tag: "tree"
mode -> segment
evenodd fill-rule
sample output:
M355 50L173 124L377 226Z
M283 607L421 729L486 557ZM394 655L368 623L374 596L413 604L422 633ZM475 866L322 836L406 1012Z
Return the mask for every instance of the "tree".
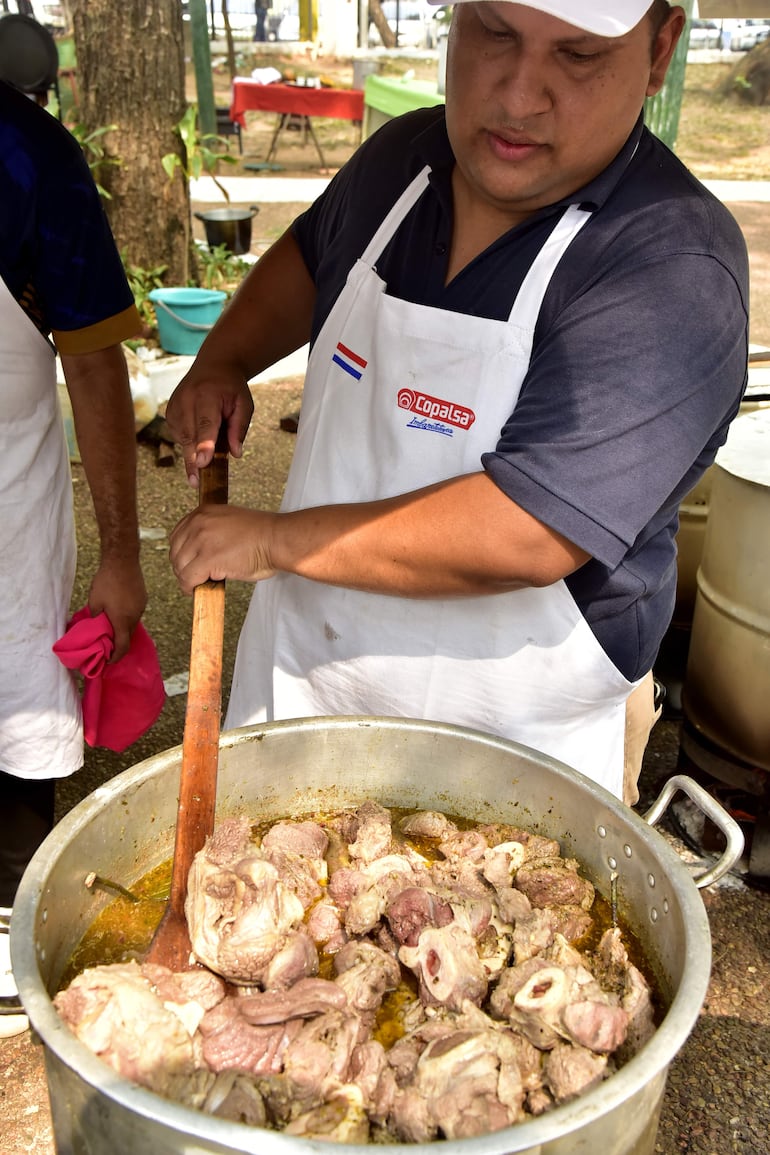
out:
M736 63L722 83L720 90L723 96L736 96L746 103L759 107L770 103L770 37L761 42Z
M392 48L396 47L396 34L391 28L382 10L380 0L369 0L369 20L374 23L384 47L388 48Z
M178 129L187 108L183 43L182 7L177 0L122 0L118 9L112 0L70 0L80 88L80 118L86 132L108 125L118 126L102 137L107 161L96 175L111 197L104 203L119 248L133 266L150 269L167 264L166 282L180 284L189 265L190 207L188 182L169 179L161 158L175 152L185 162L184 148Z

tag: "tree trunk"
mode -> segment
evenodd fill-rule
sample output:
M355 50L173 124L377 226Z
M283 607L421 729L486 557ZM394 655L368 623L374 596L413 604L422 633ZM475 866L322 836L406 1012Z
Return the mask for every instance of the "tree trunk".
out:
M228 4L228 0L222 0L221 6L225 35L227 55L227 63L231 84L237 73L234 42L232 30L229 19Z
M97 177L112 198L104 203L119 248L129 263L146 270L167 264L166 284L184 283L185 270L189 268L190 222L189 187L184 172L185 153L176 127L186 108L182 13L178 0L121 0L119 20L113 0L70 0L78 65L81 121L89 131L113 123L118 128L104 137L106 155L120 164L103 164ZM170 182L160 160L171 152L178 154L183 163Z
M762 41L747 53L742 54L742 58L737 62L720 86L721 95L736 97L744 102L758 107L770 104L770 38Z
M380 0L369 0L369 16L370 20L376 27L383 45L386 48L396 48L396 34L390 27L381 7Z

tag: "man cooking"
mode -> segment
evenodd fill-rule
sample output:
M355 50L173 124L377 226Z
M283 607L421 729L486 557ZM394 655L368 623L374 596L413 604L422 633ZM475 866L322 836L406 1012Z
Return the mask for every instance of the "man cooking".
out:
M246 381L308 340L312 341L297 443L280 513L230 507L202 508L183 519L171 537L171 561L184 592L209 578L257 582L239 644L226 727L285 717L363 713L445 720L511 738L561 759L629 802L635 801L642 754L654 718L651 669L675 602L677 505L716 456L747 380L748 270L745 244L732 216L643 125L643 101L660 89L685 21L684 11L661 0L550 0L540 3L462 2L454 7L448 49L445 107L409 112L368 139L309 210L300 216L251 272L170 401L167 414L193 484L211 457L217 428L226 421L231 454L240 456L253 405Z

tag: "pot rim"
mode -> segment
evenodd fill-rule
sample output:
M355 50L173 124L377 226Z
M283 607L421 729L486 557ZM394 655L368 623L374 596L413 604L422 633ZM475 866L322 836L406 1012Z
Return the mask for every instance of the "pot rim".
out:
M685 960L684 975L655 1034L635 1057L591 1091L535 1119L474 1138L436 1141L444 1155L495 1155L525 1151L570 1134L622 1105L656 1076L665 1073L695 1025L707 993L711 969L711 937L707 914L698 890L684 864L657 831L613 795L564 763L515 742L456 725L402 718L353 716L278 721L222 732L220 749L268 738L271 733L306 731L310 722L315 730L374 726L403 734L404 730L455 735L473 743L538 759L536 763L562 778L578 779L606 820L607 812L642 839L658 858L681 913L685 939L682 949ZM20 885L11 924L10 943L14 973L24 1009L45 1046L89 1085L136 1115L247 1155L283 1155L298 1145L328 1155L330 1144L220 1119L165 1099L121 1077L76 1038L58 1015L39 973L35 941L35 917L61 841L66 844L98 814L127 790L136 790L148 778L180 765L181 745L130 767L90 794L63 817L32 858ZM405 1155L434 1144L397 1143L387 1145L392 1155ZM346 1155L372 1155L372 1144L344 1144Z
M258 206L251 206L248 208L221 208L210 210L194 212L195 217L203 222L218 223L249 221L259 212Z

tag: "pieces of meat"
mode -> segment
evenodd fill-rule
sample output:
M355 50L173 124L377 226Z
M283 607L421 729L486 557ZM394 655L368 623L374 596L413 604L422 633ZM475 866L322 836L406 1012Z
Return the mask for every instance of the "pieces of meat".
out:
M468 1139L543 1113L591 1088L639 1050L655 1029L650 987L630 961L618 929L608 930L590 955L579 949L591 925L594 890L573 859L562 859L555 841L502 822L465 830L439 811L421 811L394 822L390 811L372 801L326 821L278 821L257 840L248 819L223 821L196 859L190 874L187 912L195 956L207 967L177 975L161 967L125 964L88 970L55 1003L74 1031L122 1075L168 1097L209 1113L308 1139L345 1143Z
M286 853L290 853L323 863L323 872L326 873L325 855L329 845L329 836L322 826L317 823L309 821L296 822L280 821L272 826L262 839L262 850L277 849Z

